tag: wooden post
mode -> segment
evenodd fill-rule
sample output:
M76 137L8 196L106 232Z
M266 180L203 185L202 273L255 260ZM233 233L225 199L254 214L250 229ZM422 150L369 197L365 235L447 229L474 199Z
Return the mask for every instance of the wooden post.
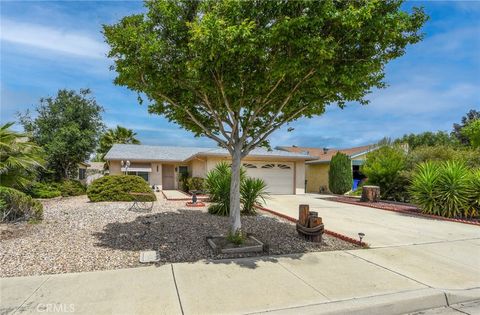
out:
M362 195L360 200L363 202L377 202L380 198L380 187L376 186L363 186L362 191Z
M304 226L307 226L308 222L309 214L309 205L299 205L299 223Z

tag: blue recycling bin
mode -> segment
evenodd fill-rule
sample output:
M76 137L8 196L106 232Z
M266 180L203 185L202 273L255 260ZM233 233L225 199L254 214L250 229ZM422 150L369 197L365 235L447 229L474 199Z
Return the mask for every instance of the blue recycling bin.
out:
M360 179L354 179L353 181L353 185L352 190L356 190L357 189L360 182Z

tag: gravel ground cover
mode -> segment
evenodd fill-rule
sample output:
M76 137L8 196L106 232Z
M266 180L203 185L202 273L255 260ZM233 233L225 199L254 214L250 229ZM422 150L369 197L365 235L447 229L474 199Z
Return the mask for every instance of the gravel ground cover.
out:
M229 258L233 256L215 256L204 239L209 235L225 234L229 218L209 215L204 208L187 208L184 201L167 201L158 193L158 200L150 213L129 212L130 202L113 202L91 203L86 196L73 197L42 201L44 205L44 221L37 224L20 223L10 224L0 224L0 277L7 277L114 269L140 266L139 260L140 250L159 250L161 263L198 261L196 260ZM272 215L262 212L256 216L242 217L244 230L255 235L259 239L269 245L269 251L262 255L271 255L301 253L313 251L321 251L351 249L356 246L336 238L325 235L323 244L309 243L297 236L294 225Z

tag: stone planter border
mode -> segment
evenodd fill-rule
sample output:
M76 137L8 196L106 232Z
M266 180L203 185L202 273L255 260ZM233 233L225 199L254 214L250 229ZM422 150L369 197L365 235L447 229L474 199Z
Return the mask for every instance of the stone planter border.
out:
M220 254L218 253L225 254L238 254L247 253L264 252L264 244L253 236L249 234L247 237L252 240L257 244L255 245L245 246L241 247L229 248L222 248L215 243L214 239L219 238L223 239L226 237L221 235L215 236L207 236L206 239L209 246L213 249L215 253Z

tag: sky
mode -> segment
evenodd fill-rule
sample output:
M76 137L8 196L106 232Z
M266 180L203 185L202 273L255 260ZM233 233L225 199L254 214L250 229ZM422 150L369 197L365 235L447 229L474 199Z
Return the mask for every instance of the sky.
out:
M214 147L216 143L206 138L196 138L189 132L160 116L148 114L146 106L138 103L136 94L125 88L112 84L116 73L108 69L113 62L106 57L108 49L101 33L101 24L112 24L127 15L143 12L143 3L139 1L0 1L0 106L0 124L17 120L15 113L33 109L41 97L54 96L58 89L71 89L90 88L99 104L104 107L103 119L108 128L120 125L134 130L142 144L159 145L194 146ZM342 148L374 143L385 137L395 138L407 133L442 130L450 132L454 123L459 121L470 108L480 110L480 1L407 1L402 8L408 12L413 6L423 6L430 18L423 29L425 36L423 41L408 48L405 55L389 63L385 69L388 88L374 91L368 96L370 104L365 106L351 102L344 110L333 105L329 106L325 114L309 119L301 119L279 130L270 136L271 146L290 145L317 147ZM14 128L21 131L21 126L17 124ZM291 133L287 131L288 127L295 128Z

